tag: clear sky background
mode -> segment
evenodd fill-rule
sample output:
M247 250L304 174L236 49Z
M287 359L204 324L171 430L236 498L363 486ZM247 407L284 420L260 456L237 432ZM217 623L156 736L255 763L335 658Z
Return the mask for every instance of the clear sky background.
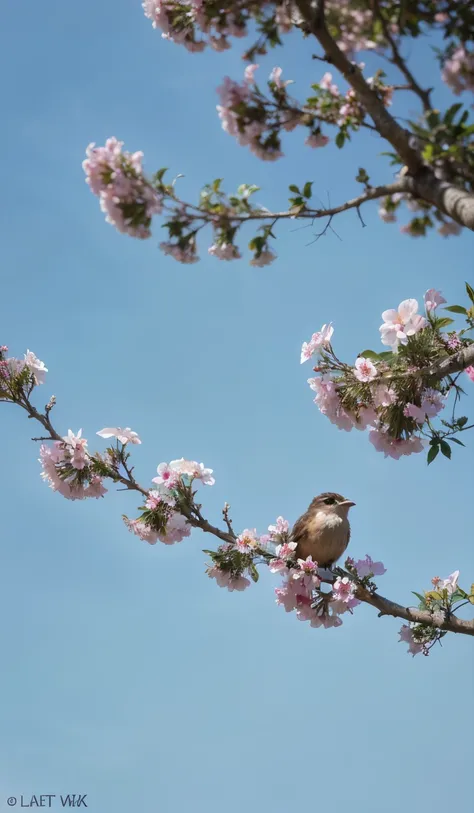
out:
M411 240L378 219L376 204L364 208L365 230L353 211L334 222L341 241L331 234L309 247L313 232L288 223L278 230L278 261L267 269L253 269L244 261L226 264L209 257L205 241L200 264L184 267L159 253L160 220L149 242L134 241L109 227L84 181L81 165L87 144L116 134L130 150L143 149L149 172L166 165L186 176L180 183L183 197L195 198L202 184L222 175L229 190L244 181L262 186L256 200L267 206L284 206L288 184L311 180L321 201L341 202L359 191L353 176L365 165L374 183L390 179L392 171L377 154L387 147L365 133L344 151L304 149L302 131L285 138L285 161L263 164L222 131L215 111L216 89L223 75L242 76L239 42L227 53L194 55L163 41L144 17L138 0L51 0L46 4L7 2L3 7L0 52L2 93L0 338L17 356L32 348L51 370L37 396L41 407L53 392L59 401L53 415L60 433L82 427L92 449L105 446L93 433L107 425L132 426L144 443L132 450L138 478L147 484L161 461L186 456L214 467L217 485L203 492L204 512L216 523L225 500L231 502L235 528L256 527L261 533L281 513L293 523L316 493L333 489L353 499L351 555L381 558L388 569L379 590L397 601L412 603L411 593L460 568L464 587L474 580L472 545L472 448L454 448L452 463L442 458L428 469L423 455L394 462L375 452L363 433L341 433L319 414L306 383L311 368L299 366L300 344L326 321L335 321L334 343L341 356L351 361L360 349L379 346L380 312L435 286L453 303L463 303L464 279L473 280L473 236ZM110 492L104 500L72 503L49 490L39 478L38 447L29 439L39 432L17 408L1 407L0 646L0 811L10 795L88 793L89 810L104 813L203 811L207 813L351 808L356 813L414 811L428 804L466 808L472 796L472 641L451 636L427 658L412 659L397 641L401 622L362 607L337 630L313 630L273 604L277 577L266 576L245 594L230 594L205 577L203 548L214 544L198 532L177 547L147 546L123 528L121 512L133 514L139 503L131 494ZM315 47L293 36L261 63L263 76L280 63L302 96L325 69L310 58ZM436 68L423 44L412 50L412 64L426 83L436 82ZM438 87L436 103L446 106L451 95Z

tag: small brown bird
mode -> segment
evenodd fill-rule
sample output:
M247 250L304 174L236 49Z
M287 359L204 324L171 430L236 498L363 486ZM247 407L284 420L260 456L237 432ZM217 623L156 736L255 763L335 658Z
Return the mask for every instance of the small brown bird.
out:
M309 556L321 567L331 567L342 555L348 546L350 538L350 526L348 518L349 509L356 504L337 493L327 492L315 497L306 512L298 519L293 528L292 536L293 542L297 542L296 554L298 558L305 559Z

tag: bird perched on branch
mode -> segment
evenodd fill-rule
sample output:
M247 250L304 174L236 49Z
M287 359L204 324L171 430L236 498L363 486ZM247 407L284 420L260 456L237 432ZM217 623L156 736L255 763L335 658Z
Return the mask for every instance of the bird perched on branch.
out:
M315 497L306 512L298 519L293 528L292 539L297 545L295 552L298 558L305 559L309 556L321 567L326 568L331 567L342 555L348 546L350 537L350 526L348 516L349 509L356 504L337 493L327 492Z

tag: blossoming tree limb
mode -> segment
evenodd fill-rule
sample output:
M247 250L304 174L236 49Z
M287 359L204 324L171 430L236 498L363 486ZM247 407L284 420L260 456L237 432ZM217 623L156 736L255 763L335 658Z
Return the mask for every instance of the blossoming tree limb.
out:
M465 605L474 604L474 583L469 593L458 584L459 572L455 571L446 579L432 578L433 589L417 595L419 608L402 606L379 594L373 578L386 572L384 566L367 555L364 559L347 558L344 567L322 568L309 556L305 559L298 558L289 523L281 517L260 536L255 529L246 529L237 534L234 530L227 502L223 510L224 529L213 525L203 516L201 504L196 501L197 485L212 486L215 482L212 470L197 462L183 459L159 464L152 488L144 488L136 479L131 465L129 447L142 443L137 433L128 427L107 427L97 432L98 436L111 442L104 452L91 453L81 430L61 436L52 424L51 413L57 400L52 396L42 412L31 402L35 388L44 383L48 369L29 349L23 359L7 356L8 347L2 346L0 350L0 402L15 404L26 411L28 418L39 423L46 434L32 439L41 443L40 458L43 479L52 489L68 499L102 498L108 493L104 483L109 480L141 495L144 503L136 519L123 518L127 528L142 540L153 546L158 540L169 546L189 537L192 527L218 538L218 550L205 550L212 562L207 569L208 575L230 591L243 591L259 578L258 566L265 566L283 578L282 585L276 589L277 603L314 627L336 627L342 624L342 616L353 611L361 603L367 603L379 611L379 616L389 615L408 621L400 630L400 640L408 643L410 654L427 653L448 632L474 635L474 621L458 618L457 611ZM393 374L386 376L389 386L383 384L385 368L379 370L366 358L352 370L353 377L364 384L378 380L375 387L390 389ZM330 363L332 327L326 326L303 348L303 356L317 352ZM430 327L420 325L423 316L415 317L411 306L403 312L412 314L403 326L407 334L437 329L433 320ZM438 412L439 394L432 389L429 395L423 394L422 407L411 406L422 411L433 404ZM448 435L469 428L458 422ZM394 329L386 324L380 329L388 335ZM435 292L430 291L428 301L434 306ZM457 352L457 357L456 365L461 369L463 363Z
M442 236L456 235L464 227L474 231L474 127L462 102L455 103L442 113L432 105L432 88L423 88L403 55L405 45L412 40L432 36L434 59L440 63L442 78L456 96L474 90L474 12L470 0L449 1L409 0L401 5L391 0L299 0L270 3L259 0L239 0L226 10L211 0L143 0L144 13L166 39L185 46L192 53L210 47L219 52L231 47L231 38L240 38L257 29L257 39L243 54L249 63L241 83L226 77L218 90L221 103L217 107L223 129L262 160L273 161L282 157L282 134L303 129L307 135L305 143L309 148L323 148L332 140L326 132L335 131L335 144L342 149L359 131L368 130L389 145L391 164L400 166L397 179L373 186L366 170L361 167L355 179L364 189L346 202L326 209L312 205L313 181L290 185L289 209L277 212L251 202L257 186L243 183L235 193L224 193L221 178L204 187L196 204L184 201L177 194L177 179L166 183L164 168L148 179L142 169L142 154L122 152L123 143L112 137L104 147L89 146L84 167L91 190L98 196L108 221L127 234L141 238L151 237L153 216L163 213L170 238L159 245L163 251L182 263L198 261L197 237L207 224L213 229L213 242L207 251L217 259L229 261L242 257L236 240L243 225L255 222L261 224L249 244L252 265L263 266L275 261L273 226L283 219L327 220L326 231L335 215L354 208L363 223L360 207L371 201L381 199L380 216L387 223L393 222L402 203L416 215L401 230L415 238L436 225ZM283 44L283 36L294 29L315 40L320 52L313 55L317 65L324 62L331 69L311 85L311 93L303 102L290 95L291 80L283 79L280 66L273 69L264 90L257 82L259 65L252 60ZM419 120L406 122L397 111L398 100L408 92L419 101ZM365 65L356 58L364 51L374 54L389 74L380 67L373 76L366 76ZM341 89L332 76L335 69L346 87Z

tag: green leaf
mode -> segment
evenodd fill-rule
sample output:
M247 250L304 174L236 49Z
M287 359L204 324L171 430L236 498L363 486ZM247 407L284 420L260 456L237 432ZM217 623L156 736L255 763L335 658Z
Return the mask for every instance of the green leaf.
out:
M392 351L385 351L379 354L379 358L383 360L387 360L392 359L394 355Z
M463 427L468 422L468 418L465 416L463 416L459 418L458 417L457 422L458 426Z
M292 184L292 185L289 186L289 190L294 193L298 195L300 195L300 191L298 187L297 186Z
M155 176L156 181L161 182L165 173L167 172L168 168L163 168L156 172L154 178Z
M252 579L255 583L259 580L259 574L257 569L254 563L251 563L249 567L249 573Z
M336 146L339 148L343 148L346 139L346 135L343 131L339 131L335 139Z
M443 309L445 310L454 313L458 314L467 315L467 310L463 307L459 305L453 305L455 306L450 306Z
M466 282L465 284L467 293L472 303L474 304L474 289Z
M455 442L457 445L461 445L461 446L465 447L465 444L463 443L459 440L457 438L451 437L450 440L451 442Z
M365 350L358 354L359 357L363 357L375 360L378 361L381 357L382 356L371 350Z
M439 328L446 327L453 323L454 320L450 318L441 318L436 320L436 327Z
M440 448L443 455L449 459L451 459L451 448L449 444L445 440L441 440L440 443Z
M433 445L429 450L427 457L427 461L428 465L432 463L437 456L439 452L439 446L437 445Z
M472 585L471 583L470 595L473 596L474 596L474 582Z
M420 594L416 592L412 591L415 596L419 599L420 603L424 606L426 606L426 602L425 597Z
M306 198L310 198L312 194L312 183L314 182L306 182L303 189L303 196Z
M458 103L452 105L446 112L444 118L444 122L449 125L453 122L454 118L463 105L462 103Z

